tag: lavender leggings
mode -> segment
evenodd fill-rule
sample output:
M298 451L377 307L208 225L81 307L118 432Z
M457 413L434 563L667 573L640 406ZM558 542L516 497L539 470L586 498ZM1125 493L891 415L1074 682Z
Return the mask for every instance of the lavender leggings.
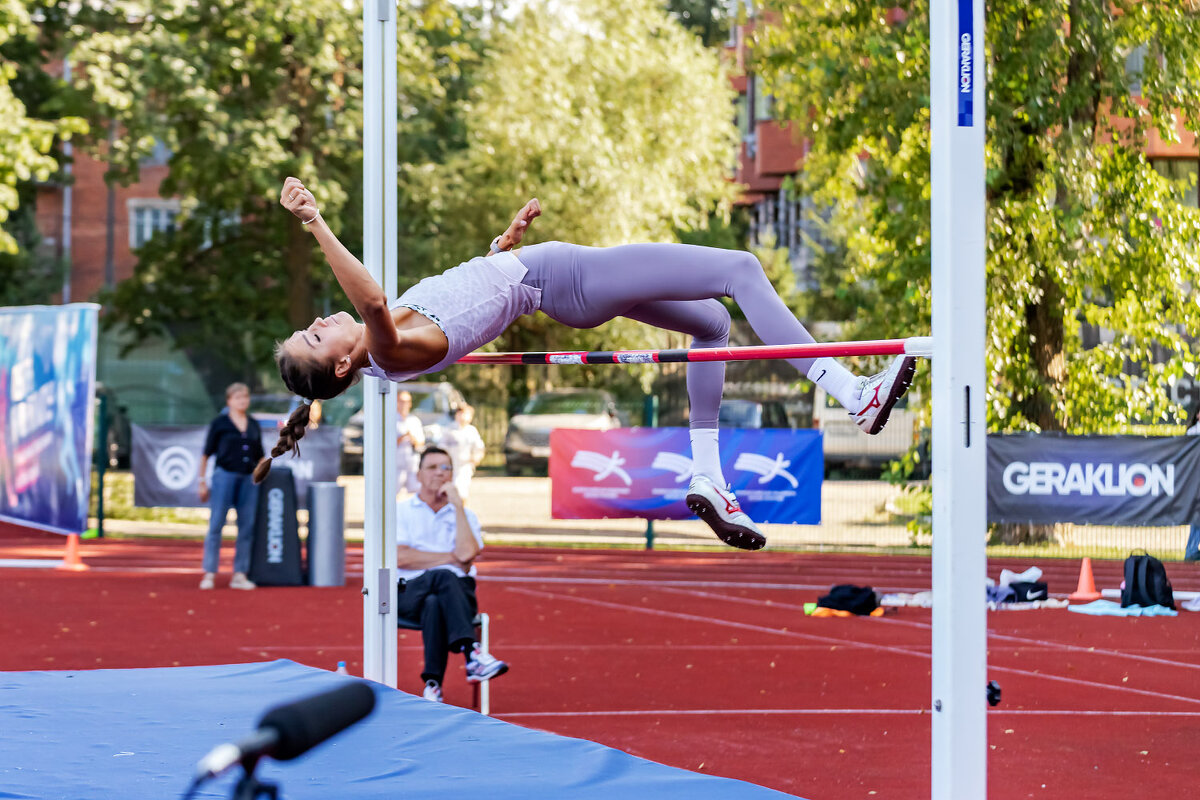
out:
M747 252L677 244L638 244L596 249L557 241L523 247L518 256L528 271L523 283L542 290L540 310L553 319L574 328L592 328L619 316L693 336L692 347L721 347L728 344L730 315L716 297L733 297L762 342L773 345L814 342L813 338L778 297L756 257ZM688 363L687 380L691 428L716 428L725 374L725 362ZM788 359L803 375L807 373L814 359Z

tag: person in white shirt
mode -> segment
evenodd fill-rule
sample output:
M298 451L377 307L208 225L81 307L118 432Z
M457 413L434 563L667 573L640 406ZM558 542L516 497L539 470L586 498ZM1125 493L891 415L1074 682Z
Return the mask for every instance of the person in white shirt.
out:
M459 493L465 500L469 497L470 485L475 469L483 459L486 448L478 429L472 424L474 409L468 404L464 403L456 407L454 414L454 421L440 430L436 445L450 453L454 469L454 482Z
M423 697L441 703L443 682L449 652L462 652L466 658L467 681L486 681L505 673L509 665L484 651L476 640L473 621L478 609L475 587L476 570L474 563L483 546L480 524L476 515L465 507L452 479L453 467L450 455L438 447L428 447L419 459L417 494L398 503L397 540L398 591L397 612L399 617L420 620L424 644Z
M397 454L398 476L397 485L400 492L416 493L418 489L417 475L419 455L426 445L422 421L412 413L413 400L410 392L403 390L397 393L397 436L398 450Z

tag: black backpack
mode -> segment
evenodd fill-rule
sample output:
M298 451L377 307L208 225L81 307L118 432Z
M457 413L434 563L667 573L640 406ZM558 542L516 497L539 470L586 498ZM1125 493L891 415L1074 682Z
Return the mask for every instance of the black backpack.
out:
M1144 551L1141 555L1131 554L1124 563L1124 585L1121 596L1121 607L1135 605L1144 607L1155 605L1159 605L1175 610L1173 590L1162 562Z
M879 606L878 597L871 587L842 584L832 586L829 593L819 597L817 605L821 607L852 612L857 615L868 615Z

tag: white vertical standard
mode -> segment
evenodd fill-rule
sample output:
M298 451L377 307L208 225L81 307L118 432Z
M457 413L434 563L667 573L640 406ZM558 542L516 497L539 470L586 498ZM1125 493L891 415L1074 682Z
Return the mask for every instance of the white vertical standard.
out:
M932 797L936 800L983 800L986 796L986 609L984 581L986 575L985 344L986 323L984 142L986 97L983 0L933 0L931 7L931 58L932 298L933 532Z
M363 676L394 688L397 683L396 585L395 580L396 554L396 412L391 381L364 377L364 443L363 463L364 481ZM397 296L396 63L396 21L395 0L364 0L363 21L364 61L363 71L364 117L363 262L389 298Z

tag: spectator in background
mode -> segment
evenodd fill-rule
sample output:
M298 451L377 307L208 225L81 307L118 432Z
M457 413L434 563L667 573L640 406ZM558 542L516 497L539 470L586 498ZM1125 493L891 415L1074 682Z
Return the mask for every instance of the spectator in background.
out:
M484 545L478 517L466 508L452 480L453 466L449 454L436 447L429 447L420 456L417 494L399 504L397 535L398 597L396 606L399 617L421 620L424 648L424 699L442 702L442 686L449 652L462 652L466 659L467 680L473 682L487 681L506 672L509 666L484 651L475 639L474 618L478 612L474 562Z
M425 449L425 437L421 420L412 413L413 400L410 392L403 390L397 393L396 405L397 409L398 451L397 457L398 471L397 489L402 492L415 493L418 489L418 464L421 451Z
M473 423L474 408L468 404L464 403L454 408L453 421L442 429L435 444L450 454L454 469L454 483L459 493L465 501L469 496L470 485L475 469L483 459L487 448Z
M1190 527L1189 534L1185 548L1185 561L1200 561L1200 521L1193 521ZM1195 404L1189 419L1186 435L1200 435L1200 399Z
M237 533L231 588L247 590L257 587L247 576L250 566L259 488L252 482L252 471L263 456L262 437L259 424L248 412L250 401L249 389L244 383L233 383L225 390L226 409L210 423L200 466L199 489L200 500L209 504L210 520L204 546L203 565L204 573L199 589L213 589L218 570L222 531L230 508L236 509ZM215 459L211 488L206 479L208 461L214 455Z

